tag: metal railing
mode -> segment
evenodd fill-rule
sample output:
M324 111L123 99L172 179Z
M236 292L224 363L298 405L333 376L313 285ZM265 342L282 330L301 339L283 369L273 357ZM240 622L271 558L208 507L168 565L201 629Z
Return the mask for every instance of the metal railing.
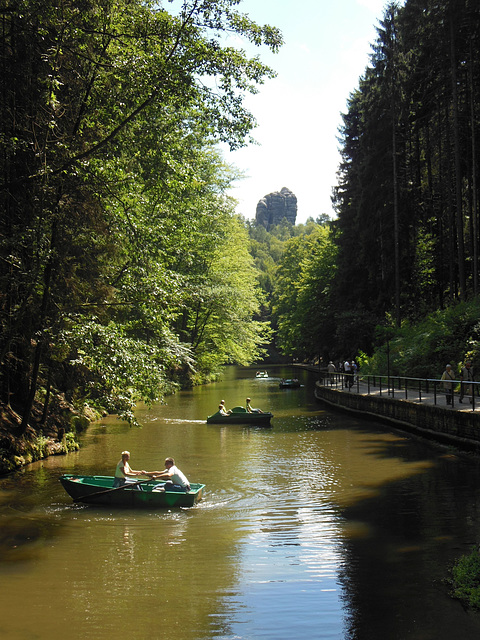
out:
M403 376L391 376L375 374L364 375L338 372L332 373L320 370L320 383L325 386L370 395L374 394L381 396L385 394L392 398L401 397L406 400L421 402L429 398L433 398L433 404L437 405L437 399L441 398L453 407L456 403L463 403L466 398L473 411L479 403L480 387L480 382L470 381L451 380L446 381L433 378L418 378Z

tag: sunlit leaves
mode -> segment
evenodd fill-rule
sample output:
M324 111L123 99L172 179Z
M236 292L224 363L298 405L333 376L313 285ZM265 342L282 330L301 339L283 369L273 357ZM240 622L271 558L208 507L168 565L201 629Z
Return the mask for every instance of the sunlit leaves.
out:
M327 354L332 351L333 335L332 313L330 291L335 274L336 251L330 238L328 228L319 225L308 235L295 237L287 241L285 253L277 272L273 300L273 311L278 327L278 342L284 353L293 356L312 359L320 355Z
M123 0L50 1L20 0L4 20L4 90L1 121L3 197L1 279L6 296L2 308L2 354L12 349L21 366L12 368L5 389L15 386L19 405L49 367L55 368L54 384L61 380L59 353L70 351L69 364L82 379L88 370L97 388L124 407L139 397L152 401L163 391L167 377L181 370L197 371L196 357L206 375L224 361L246 361L257 354L264 328L250 321L256 310L255 274L248 271L246 250L232 247L226 229L237 238L232 206L223 195L233 176L212 147L219 139L235 147L244 145L255 120L243 105L243 98L274 73L257 58L225 44L225 34L235 34L276 50L282 41L277 29L257 25L237 12L237 0L183 2L181 11L167 11L171 4ZM219 244L228 245L232 261L224 263ZM223 315L217 301L229 300ZM33 356L40 364L31 376ZM215 356L206 363L213 344Z
M257 322L252 322L252 318L259 308L259 293L256 275L248 249L248 238L245 229L239 220L223 213L216 234L211 236L208 260L200 260L188 279L185 291L185 314L183 318L184 335L191 343L201 370L208 371L210 367L215 371L223 362L234 362L247 364L253 361L261 354L261 344L267 342L269 335L268 324Z

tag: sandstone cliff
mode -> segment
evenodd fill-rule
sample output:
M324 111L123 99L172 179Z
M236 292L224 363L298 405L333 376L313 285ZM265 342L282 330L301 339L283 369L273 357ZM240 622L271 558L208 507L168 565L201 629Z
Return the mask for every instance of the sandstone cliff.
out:
M257 223L265 226L267 230L273 225L278 225L285 217L291 224L295 225L297 212L297 197L287 188L283 187L281 191L271 193L263 197L258 203L256 209L256 214L255 218Z

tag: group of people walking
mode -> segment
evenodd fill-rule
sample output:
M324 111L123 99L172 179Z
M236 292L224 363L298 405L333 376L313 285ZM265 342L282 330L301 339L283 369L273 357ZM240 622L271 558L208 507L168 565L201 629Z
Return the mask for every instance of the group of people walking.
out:
M327 370L329 375L330 383L333 384L335 372L344 373L344 387L350 389L354 383L357 378L358 370L358 365L354 359L349 359L340 362L336 366L333 361L330 361L327 366Z
M454 392L457 381L460 381L460 394L458 402L463 403L464 396L469 396L469 402L473 404L474 389L475 385L471 384L474 380L474 374L471 361L466 361L461 369L458 378L456 375L451 364L447 364L441 377L446 398L447 405L453 405Z
M455 389L460 382L460 392L458 402L462 404L467 396L470 403L474 403L475 385L471 384L474 382L474 372L471 360L467 360L461 367L458 376L451 364L447 364L441 378L446 398L447 405L453 405ZM354 359L348 359L335 365L333 361L330 361L327 366L328 378L332 385L335 379L335 374L340 373L344 374L343 379L343 386L350 390L358 377L358 365Z

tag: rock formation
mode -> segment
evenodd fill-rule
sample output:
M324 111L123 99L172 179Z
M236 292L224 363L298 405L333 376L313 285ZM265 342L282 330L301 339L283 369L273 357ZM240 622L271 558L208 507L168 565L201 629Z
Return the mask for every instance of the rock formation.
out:
M257 204L255 217L257 224L262 224L267 230L273 225L278 225L285 217L291 224L295 225L297 210L297 197L287 188L283 187L280 192L273 192L263 197Z

